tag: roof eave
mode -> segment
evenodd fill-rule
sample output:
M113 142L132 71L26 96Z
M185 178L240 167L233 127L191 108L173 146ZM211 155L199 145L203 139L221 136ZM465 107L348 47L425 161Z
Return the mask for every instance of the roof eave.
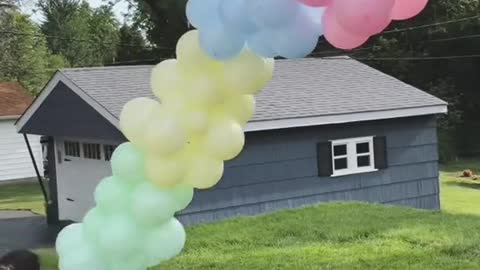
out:
M323 125L348 123L366 121L380 120L427 115L442 114L446 114L448 110L447 104L437 104L439 105L434 105L418 107L388 110L364 112L359 112L346 114L326 115L310 117L285 119L280 119L264 121L254 121L247 124L245 128L245 132L259 131L303 127L316 126Z

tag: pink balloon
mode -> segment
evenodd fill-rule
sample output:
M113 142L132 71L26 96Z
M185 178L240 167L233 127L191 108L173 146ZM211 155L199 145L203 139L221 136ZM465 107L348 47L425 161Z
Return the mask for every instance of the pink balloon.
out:
M396 0L335 0L333 6L338 21L341 26L349 32L364 36L377 34L384 30L388 26L391 21L391 13Z
M322 19L323 21L324 35L327 41L337 48L348 50L350 50L360 46L368 40L369 36L362 36L355 34L350 33L343 29L337 22L337 18L335 17L335 13L332 8L328 8L324 14Z
M403 20L411 18L419 14L426 6L428 2L428 0L396 0L392 11L392 19L397 20Z
M333 2L333 0L297 0L300 2L308 6L315 7L325 7L330 6Z

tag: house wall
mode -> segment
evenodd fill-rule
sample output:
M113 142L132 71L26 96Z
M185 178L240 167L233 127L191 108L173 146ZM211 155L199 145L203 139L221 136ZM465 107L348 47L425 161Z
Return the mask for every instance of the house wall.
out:
M14 126L15 120L0 120L0 181L4 181L26 179L36 177L36 174L25 142L22 134L18 134ZM42 147L40 143L40 136L28 135L29 140L39 169L41 174L43 174L42 155Z
M217 186L208 190L196 191L193 201L189 207L176 216L185 224L202 223L239 215L252 215L284 208L289 208L330 201L362 201L403 205L425 209L439 209L438 158L437 147L436 120L435 116L419 117L324 126L247 133L245 150L235 159L226 163L226 169L223 178ZM318 177L316 144L334 139L369 136L387 136L388 168L375 172L338 177ZM109 162L100 161L96 163L85 163L67 168L57 162L57 182L60 219L81 220L87 209L93 206L93 195L94 187L103 177L111 174ZM79 200L81 205L72 210L71 202L66 199L70 196L75 196L74 200ZM56 138L57 153L62 147L62 140L71 138ZM120 143L117 141L86 140L91 142L104 143Z
M296 207L328 201L362 201L402 205L425 209L439 209L438 156L437 149L436 116L419 117L358 123L248 133L246 147L240 156L227 164L224 176L221 182L213 189L196 192L192 204L178 215L181 221L186 224L202 223L234 216L257 214L277 209ZM338 177L318 177L316 143L334 139L369 136L384 135L387 139L388 168L375 172Z

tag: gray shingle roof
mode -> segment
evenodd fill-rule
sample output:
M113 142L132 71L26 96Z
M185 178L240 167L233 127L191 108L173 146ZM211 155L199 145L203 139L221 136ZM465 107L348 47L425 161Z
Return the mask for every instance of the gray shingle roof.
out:
M361 63L348 58L336 59L311 59L283 60L276 61L276 66L274 78L269 84L257 97L257 111L253 121L261 121L344 114L412 108L440 105L447 105L444 101L437 98ZM118 118L124 104L135 97L153 97L149 87L150 73L153 66L122 66L120 67L110 67L69 69L61 70L64 75L101 105Z

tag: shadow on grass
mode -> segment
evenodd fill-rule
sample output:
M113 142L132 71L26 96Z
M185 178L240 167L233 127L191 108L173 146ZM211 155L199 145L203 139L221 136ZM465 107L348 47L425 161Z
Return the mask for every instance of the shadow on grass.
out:
M458 182L449 181L451 182L447 182L444 184L451 186L455 186L472 189L480 190L480 180L478 183L474 182L470 182L462 181L464 182L456 181Z

